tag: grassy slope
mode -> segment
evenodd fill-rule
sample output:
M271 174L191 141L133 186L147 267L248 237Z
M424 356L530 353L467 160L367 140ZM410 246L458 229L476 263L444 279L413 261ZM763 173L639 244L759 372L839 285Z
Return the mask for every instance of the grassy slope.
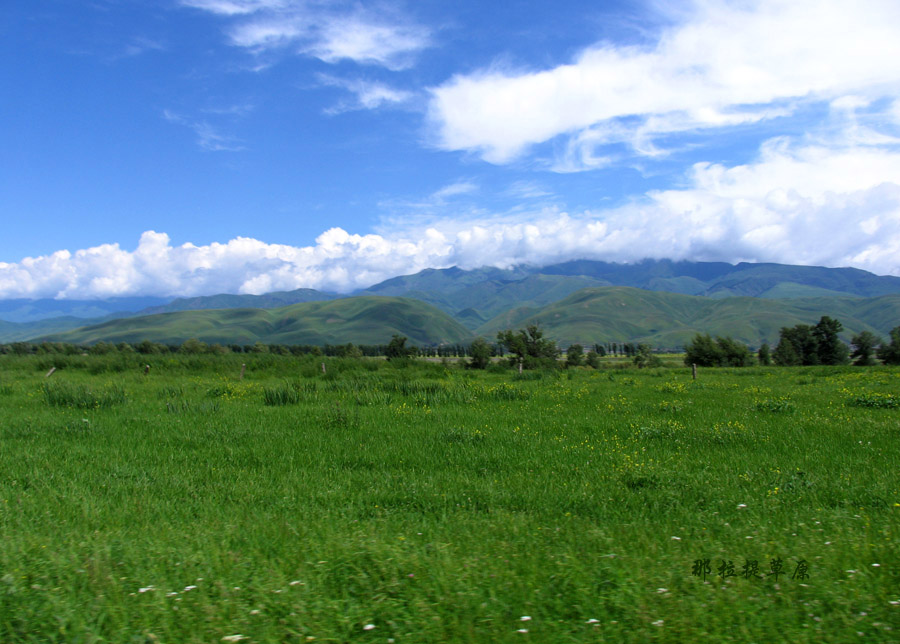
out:
M530 306L541 306L557 301L582 288L607 285L607 283L590 277L551 275L516 275L516 279L497 279L493 271L483 274L484 279L476 279L476 275L469 275L462 271L433 271L415 280L416 276L388 281L385 286L373 290L372 292L400 295L425 301L447 312L470 329L474 329L495 316L513 307Z
M734 297L718 299L648 291L624 287L607 287L582 290L558 302L539 309L525 308L507 312L478 328L478 333L491 338L500 330L535 323L540 324L550 337L564 344L576 342L589 345L595 342L642 340L664 347L682 346L698 332L729 336L752 345L777 341L779 328L800 323L815 323L823 314L835 317L843 323L847 337L862 330L870 330L883 336L900 321L900 294L868 299L838 298L815 298L780 300Z
M83 318L68 316L64 316L26 322L9 322L0 320L0 343L9 343L28 340L37 336L60 333L81 327L88 323L96 324L97 320L87 320Z
M335 294L305 288L284 292L273 292L260 295L246 295L222 294L176 299L167 304L153 307L137 312L141 315L148 315L160 313L184 311L217 309L254 308L268 309L284 307L300 303L331 300L340 297Z
M166 343L179 343L192 337L210 343L235 344L251 344L258 341L269 344L335 344L351 342L359 344L385 344L396 333L406 336L415 344L427 345L465 341L471 335L467 330L444 313L426 304L412 299L368 296L321 302L304 303L277 309L237 309L178 312L118 320L51 336L53 340L77 343L112 342L137 342L145 339Z

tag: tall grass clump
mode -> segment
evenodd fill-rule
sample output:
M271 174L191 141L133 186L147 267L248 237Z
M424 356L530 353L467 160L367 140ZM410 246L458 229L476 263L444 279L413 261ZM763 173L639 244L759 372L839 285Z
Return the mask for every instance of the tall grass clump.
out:
M360 428L360 421L359 412L354 409L349 409L337 402L323 412L321 422L321 426L329 430L354 430Z
M276 385L263 388L263 400L265 405L272 406L280 406L296 404L300 402L301 398L298 388L289 382L283 382Z
M82 409L100 409L122 404L126 402L126 392L120 385L108 385L99 389L92 389L84 385L76 385L64 382L56 382L54 383L43 383L42 390L45 401L50 407L64 407Z

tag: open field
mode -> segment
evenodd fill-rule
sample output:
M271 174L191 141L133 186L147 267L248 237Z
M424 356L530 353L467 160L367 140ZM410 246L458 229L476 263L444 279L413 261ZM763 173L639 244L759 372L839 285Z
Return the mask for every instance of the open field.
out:
M900 642L900 370L844 367L708 369L693 383L688 368L579 370L517 373L497 367L481 374L437 363L336 359L294 358L262 354L217 356L0 356L0 642L646 642ZM733 562L734 576L720 577L720 561ZM756 561L760 574L743 575L745 564ZM694 566L709 558L706 580ZM775 559L784 565L778 580L771 573Z

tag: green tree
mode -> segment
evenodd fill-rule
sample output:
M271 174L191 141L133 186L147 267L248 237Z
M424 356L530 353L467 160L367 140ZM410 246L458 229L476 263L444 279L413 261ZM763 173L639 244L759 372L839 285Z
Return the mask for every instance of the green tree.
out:
M556 366L556 360L559 352L554 341L544 337L542 329L537 325L528 325L525 329L521 329L516 332L508 330L498 332L497 341L512 354L511 365L521 364L526 368L532 368L536 366Z
M759 364L763 366L767 366L771 365L772 360L770 347L769 347L768 343L763 343L759 348L757 353L757 357Z
M708 334L703 335L697 334L691 342L685 348L685 365L695 364L706 367L721 366L749 366L752 362L752 354L746 346L729 337L718 337L714 339Z
M793 327L783 327L780 331L780 339L773 354L774 362L780 366L811 365L819 364L818 349L818 342L812 325L799 324Z
M470 360L467 366L473 369L484 369L489 366L491 357L493 353L492 346L483 338L479 337L473 341L469 348Z
M720 365L737 367L750 366L753 362L752 354L747 346L734 340L730 337L717 337L716 342L720 351L721 359Z
M891 365L900 365L900 326L893 328L890 332L890 342L881 344L877 351L877 356L884 364Z
M639 368L648 367L658 367L662 365L660 358L653 353L652 345L642 343L633 348L633 364Z
M590 350L585 357L585 361L587 365L595 369L600 368L601 361L600 363L601 354L595 350Z
M338 357L358 359L363 356L361 349L352 343L338 346L335 353Z
M709 367L721 365L722 355L720 347L709 334L700 334L698 333L685 348L685 355L684 362L686 366L690 366L694 364L704 367Z
M414 350L414 349L406 347L407 337L398 334L394 334L391 340L385 349L385 355L388 360L393 360L409 358Z
M569 367L574 367L581 366L584 361L584 349L582 345L578 344L573 344L568 347L566 354L566 365Z
M823 316L813 329L812 333L816 340L817 360L819 364L828 365L844 364L848 362L848 350L846 346L839 338L839 334L843 329L843 325L838 321L827 316Z
M207 344L195 338L192 338L185 341L178 350L179 353L191 355L205 353L207 349Z
M851 339L853 350L851 357L854 358L854 365L861 366L871 366L876 364L873 356L877 347L881 341L879 337L868 331L862 331Z
M115 345L109 344L103 341L99 341L90 347L89 352L92 355L105 355L111 353L115 351Z

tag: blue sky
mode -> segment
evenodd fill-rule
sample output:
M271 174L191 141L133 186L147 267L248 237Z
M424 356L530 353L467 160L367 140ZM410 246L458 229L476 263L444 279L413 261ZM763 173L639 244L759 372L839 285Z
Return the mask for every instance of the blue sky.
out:
M900 276L900 5L894 0L764 0L667 2L356 2L301 0L13 0L0 5L0 298L256 293L305 287L346 291L428 267L541 264L577 258L632 261L646 257L727 261L763 261L857 267Z

